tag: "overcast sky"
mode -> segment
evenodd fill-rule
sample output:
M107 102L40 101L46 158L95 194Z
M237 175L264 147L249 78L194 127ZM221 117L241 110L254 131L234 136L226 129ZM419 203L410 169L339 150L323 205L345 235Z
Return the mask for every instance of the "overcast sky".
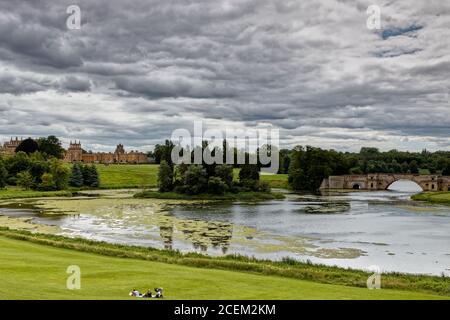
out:
M66 143L72 139L81 140L85 149L111 151L119 141L128 149L151 150L155 144L169 137L174 128L193 128L193 120L204 120L204 127L225 128L249 128L270 127L280 129L281 143L286 146L305 144L342 150L357 150L362 146L374 146L383 149L450 149L450 97L450 1L434 0L357 1L345 0L310 1L302 0L140 0L50 1L0 0L0 142L15 136L38 136L57 135ZM381 30L370 30L367 26L367 7L374 4L381 8ZM81 8L81 29L67 29L67 6L76 4Z

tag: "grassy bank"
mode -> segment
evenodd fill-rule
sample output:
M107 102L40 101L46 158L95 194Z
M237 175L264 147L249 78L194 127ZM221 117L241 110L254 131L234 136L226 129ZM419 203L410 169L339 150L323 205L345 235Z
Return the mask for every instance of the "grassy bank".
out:
M422 192L411 197L413 200L430 202L431 203L441 204L450 205L450 192Z
M222 195L204 194L193 195L183 194L172 192L163 192L165 193L154 191L146 191L138 193L133 197L138 198L168 199L181 200L209 200L250 201L272 200L277 199L283 199L284 195L280 193L272 192L248 192L230 193L226 193Z
M184 254L174 251L111 244L80 239L72 239L56 236L37 234L0 228L0 249L2 253L0 268L4 285L0 286L0 297L8 297L8 293L17 294L24 292L31 294L30 290L17 290L29 286L41 288L39 293L35 293L37 298L42 298L42 292L50 294L45 298L126 298L126 293L134 286L142 290L154 286L163 286L171 298L188 299L260 299L345 298L374 299L387 298L409 299L432 298L432 295L441 295L441 298L448 298L449 278L395 274L382 274L382 290L369 290L365 287L368 273L362 271L350 270L334 267L320 266L288 260L281 262L262 261L249 258L232 256L222 257L209 257L194 253ZM86 290L75 292L64 289L66 267L75 264L81 267ZM55 280L58 273L61 279Z
M72 192L64 190L62 191L42 191L26 190L22 190L19 188L13 187L9 187L4 189L0 189L0 200L10 199L14 199L46 197L68 197L72 196Z

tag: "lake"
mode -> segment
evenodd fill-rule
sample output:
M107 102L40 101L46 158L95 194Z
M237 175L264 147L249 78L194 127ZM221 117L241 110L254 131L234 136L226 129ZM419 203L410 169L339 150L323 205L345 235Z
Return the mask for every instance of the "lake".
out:
M392 271L439 275L443 274L450 275L450 207L413 202L409 197L417 191L404 182L403 191L392 190L368 192L330 192L319 195L287 193L286 199L255 203L193 203L163 200L133 199L126 192L119 197L112 192L101 197L85 197L74 199L56 198L52 199L22 200L0 204L0 214L12 217L32 218L34 222L59 226L61 234L111 242L131 244L178 250L185 252L194 251L213 255L240 254L259 258L277 260L287 257L304 261L362 269L375 265L384 271Z

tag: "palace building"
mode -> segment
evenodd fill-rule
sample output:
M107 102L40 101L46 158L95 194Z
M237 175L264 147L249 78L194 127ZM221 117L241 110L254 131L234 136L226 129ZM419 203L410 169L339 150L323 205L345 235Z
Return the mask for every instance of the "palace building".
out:
M14 155L15 153L16 148L18 147L23 140L21 137L20 140L17 136L15 139L11 138L10 141L5 142L2 147L0 144L0 155Z
M138 151L134 151L126 152L122 144L117 145L116 150L112 153L99 152L97 153L87 152L82 149L81 142L77 141L73 142L71 141L68 149L65 154L64 161L70 163L78 162L89 163L102 163L107 164L120 163L139 164L148 163L150 162L147 154Z

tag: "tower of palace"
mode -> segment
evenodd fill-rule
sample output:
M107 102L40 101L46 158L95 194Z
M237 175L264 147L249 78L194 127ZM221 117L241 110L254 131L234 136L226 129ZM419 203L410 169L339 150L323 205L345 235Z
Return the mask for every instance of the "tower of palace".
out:
M24 139L16 137L15 139L11 138L10 141L5 142L3 145L4 146L0 145L0 155L14 155L16 149Z

